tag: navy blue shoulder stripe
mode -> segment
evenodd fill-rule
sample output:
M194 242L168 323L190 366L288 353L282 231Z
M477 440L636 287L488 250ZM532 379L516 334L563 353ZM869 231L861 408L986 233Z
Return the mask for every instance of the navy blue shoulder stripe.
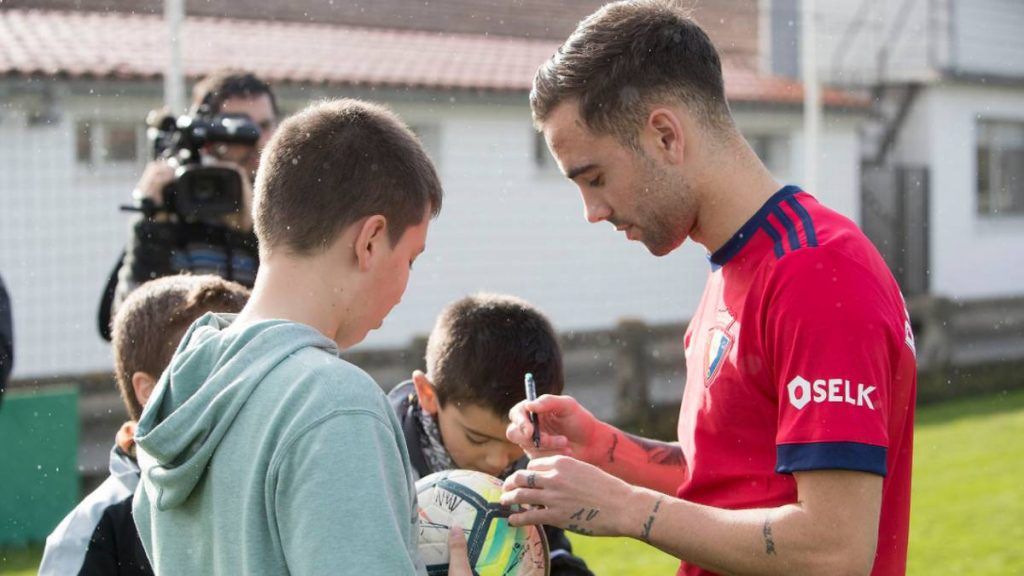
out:
M761 228L770 236L774 243L773 247L776 258L781 258L784 254L784 250L781 236L769 221L765 220L761 224Z
M796 250L800 248L800 243L798 234L794 223L789 217L778 205L774 205L771 210L772 214L776 217L786 230L788 237L791 250Z
M792 196L801 191L797 186L787 185L775 193L727 242L710 256L711 264L721 267L742 250L759 229L766 225L771 226L766 219L771 210L784 200L793 201Z
M777 444L777 457L776 472L789 474L801 471L834 469L860 471L885 476L887 472L887 451L886 447L854 442L821 442L817 443Z
M808 246L815 247L818 245L813 220L808 212L796 198L791 196L785 199L789 205L800 218L802 222L805 232L807 238Z

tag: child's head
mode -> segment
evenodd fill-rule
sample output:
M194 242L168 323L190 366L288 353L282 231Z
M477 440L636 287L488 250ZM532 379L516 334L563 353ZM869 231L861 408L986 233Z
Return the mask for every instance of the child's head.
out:
M169 363L180 341L191 324L207 312L236 313L242 309L249 295L248 290L238 284L213 275L176 275L164 277L145 283L130 294L119 308L113 323L112 334L116 378L123 401L132 420L138 420L156 382Z
M538 394L561 394L564 384L561 353L556 335L551 325L541 312L521 299L505 295L480 294L463 298L449 305L442 311L428 340L426 358L427 374L414 373L414 382L422 409L435 415L447 450L460 468L474 469L497 475L522 454L522 450L505 440L505 432L510 408L525 398L524 375L528 372L534 374Z
M330 302L330 308L344 315L344 332L334 338L343 347L359 342L369 330L378 326L404 293L412 261L424 249L429 220L440 212L443 193L435 168L416 137L390 109L348 98L314 104L283 122L264 151L254 191L255 231L260 243L261 263L269 263L268 270L278 269L278 261L315 270L316 282L328 288L323 292L339 300Z

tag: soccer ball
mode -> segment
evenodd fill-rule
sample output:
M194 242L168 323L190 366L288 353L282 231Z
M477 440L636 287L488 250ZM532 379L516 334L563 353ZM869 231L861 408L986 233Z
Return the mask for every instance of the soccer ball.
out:
M449 470L435 473L423 478L416 483L419 511L419 551L430 576L447 575L449 558L448 541L449 527L456 524L462 527L468 544L469 562L477 576L547 576L549 572L549 551L544 531L539 526L510 527L507 517L519 508L499 505L502 482L496 478L481 472L466 470Z

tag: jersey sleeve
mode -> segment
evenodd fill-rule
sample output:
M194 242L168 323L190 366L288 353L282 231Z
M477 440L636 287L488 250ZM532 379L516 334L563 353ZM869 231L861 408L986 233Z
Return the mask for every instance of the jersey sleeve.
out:
M828 469L861 471L886 476L887 469L888 428L893 359L893 326L896 322L884 282L851 257L826 247L801 250L788 254L777 263L766 286L763 339L766 358L772 367L771 374L778 397L776 471L782 473Z

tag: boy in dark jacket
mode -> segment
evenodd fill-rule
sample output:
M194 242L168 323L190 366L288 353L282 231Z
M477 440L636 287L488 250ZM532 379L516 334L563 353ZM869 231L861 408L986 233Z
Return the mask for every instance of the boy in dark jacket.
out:
M119 309L113 324L113 348L117 383L130 418L117 434L110 458L110 477L68 514L48 538L39 571L40 576L59 575L117 575L128 576L153 574L134 523L132 513L133 496L140 477L140 469L135 457L134 427L158 379L166 367L186 330L194 321L208 312L238 313L248 299L249 293L243 286L212 275L188 276L165 276L144 284L130 295Z
M502 479L515 470L526 467L527 458L519 447L505 438L509 408L525 398L524 375L528 372L535 376L538 394L561 394L564 384L561 353L554 330L540 311L521 299L505 295L479 294L463 298L447 306L441 313L428 340L426 356L427 373L415 370L411 380L401 383L390 392L389 398L401 422L412 465L419 478L446 469L477 470ZM561 529L544 526L551 552L551 576L592 575L583 560L572 555L570 542Z

